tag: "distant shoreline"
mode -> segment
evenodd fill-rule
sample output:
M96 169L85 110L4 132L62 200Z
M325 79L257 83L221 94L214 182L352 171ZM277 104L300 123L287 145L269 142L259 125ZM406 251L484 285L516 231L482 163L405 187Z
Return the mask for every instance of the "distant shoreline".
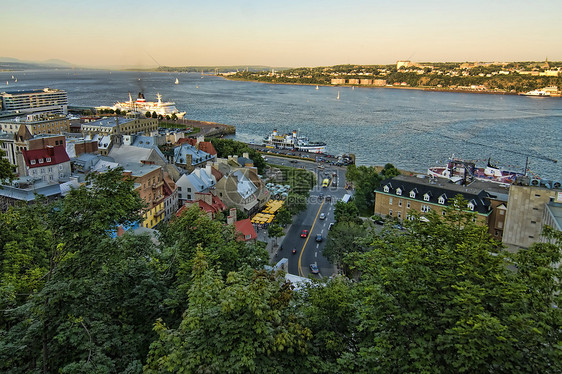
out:
M265 84L284 85L308 86L315 87L313 86L331 87L343 87L348 88L353 87L373 89L394 89L413 90L435 92L465 93L474 94L504 95L519 96L519 93L493 91L475 90L466 90L447 88L434 87L430 86L422 87L400 86L384 86L362 85L356 85L340 84L336 85L326 84L302 83L276 82L265 82L257 80L245 79L234 79L229 77L217 75L227 80L234 81L252 82ZM560 98L561 96L550 95L552 96L542 97L540 98Z

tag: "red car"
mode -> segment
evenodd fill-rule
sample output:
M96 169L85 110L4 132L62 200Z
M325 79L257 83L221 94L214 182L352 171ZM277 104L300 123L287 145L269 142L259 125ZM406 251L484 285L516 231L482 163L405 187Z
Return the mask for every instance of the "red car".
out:
M300 238L306 238L308 235L308 230L303 230L300 236L302 237Z

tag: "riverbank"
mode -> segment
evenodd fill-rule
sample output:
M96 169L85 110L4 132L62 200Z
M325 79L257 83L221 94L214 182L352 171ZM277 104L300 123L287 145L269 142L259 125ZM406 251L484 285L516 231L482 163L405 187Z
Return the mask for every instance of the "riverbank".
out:
M340 84L335 85L322 83L272 82L267 82L258 80L234 78L222 75L218 75L227 80L234 81L251 82L267 84L283 85L306 86L332 87L336 88L340 87L351 88L388 89L412 90L436 92L461 93L498 95L505 95L516 96L521 95L521 93L515 92L492 90L470 89L460 89L440 87L430 86L423 86L411 87L413 86L389 85L382 86L368 85ZM562 97L562 94L552 94L549 96L540 97L543 98L548 97L557 98Z

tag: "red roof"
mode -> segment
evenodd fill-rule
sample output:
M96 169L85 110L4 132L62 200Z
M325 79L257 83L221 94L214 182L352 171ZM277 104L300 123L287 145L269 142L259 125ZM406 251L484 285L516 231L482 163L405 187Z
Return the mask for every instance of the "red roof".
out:
M246 219L235 222L235 228L237 232L241 234L238 238L239 240L246 241L257 239L257 234L252 224L250 219Z
M177 144L182 145L180 144L185 144L185 143L189 144L193 146L195 146L197 142L197 140L193 138L180 138L179 140L178 138Z
M207 204L204 200L190 201L185 202L192 204L196 202L201 210L205 211L205 212L214 214L223 211L227 209L226 205L222 201L220 198L209 193L212 197L212 204ZM179 217L183 212L186 208L186 204L177 211L176 216Z
M211 142L204 141L199 143L199 150L200 150L214 156L218 155L216 150Z
M45 148L33 150L24 150L22 151L27 167L32 168L47 166L52 165L56 165L61 163L70 161L69 157L64 146L60 145L58 146Z

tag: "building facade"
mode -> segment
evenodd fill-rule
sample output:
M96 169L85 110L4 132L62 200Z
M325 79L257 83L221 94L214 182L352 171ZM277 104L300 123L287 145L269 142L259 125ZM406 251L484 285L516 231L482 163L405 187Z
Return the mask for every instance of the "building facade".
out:
M375 204L374 213L384 217L393 217L401 221L413 219L413 211L417 212L421 218L429 211L433 211L440 215L446 215L446 208L450 206L456 196L461 195L467 202L466 210L475 213L473 220L487 226L491 212L490 201L490 194L482 189L465 187L449 183L444 179L422 178L401 175L382 182L379 188L375 189Z
M16 115L41 112L50 113L60 113L66 115L68 112L68 101L66 91L57 89L43 88L45 89L10 91L0 92L1 108L1 113L8 115Z
M513 185L510 187L508 204L509 208L506 217L505 228L503 238L503 243L514 248L528 248L534 243L542 240L542 231L548 211L548 205L552 203L562 203L562 190L559 182L557 188L554 188L554 184L547 187L543 182L537 186L529 185Z

